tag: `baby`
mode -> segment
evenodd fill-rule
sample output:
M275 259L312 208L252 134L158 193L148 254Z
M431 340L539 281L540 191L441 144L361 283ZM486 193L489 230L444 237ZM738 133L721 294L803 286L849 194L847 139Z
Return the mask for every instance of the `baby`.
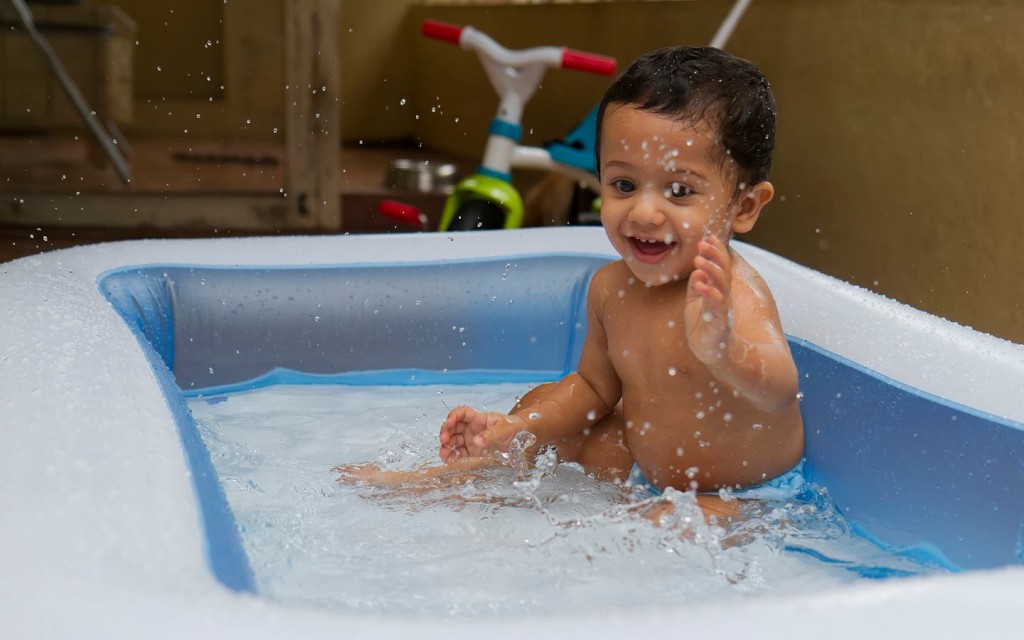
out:
M759 274L729 244L734 233L749 232L775 191L767 179L774 144L775 106L768 82L754 65L713 48L674 47L651 52L638 59L609 89L599 106L597 145L602 224L621 259L601 268L591 280L587 304L587 335L577 370L561 380L534 388L506 415L461 406L451 411L439 431L442 461L470 467L508 449L513 438L524 430L536 436L538 446L553 445L560 460L577 462L595 476L616 481L641 481L656 489L695 490L706 513L729 514L732 510L715 495L722 488L741 489L761 484L792 469L802 458L803 431L798 402L798 377L772 295Z

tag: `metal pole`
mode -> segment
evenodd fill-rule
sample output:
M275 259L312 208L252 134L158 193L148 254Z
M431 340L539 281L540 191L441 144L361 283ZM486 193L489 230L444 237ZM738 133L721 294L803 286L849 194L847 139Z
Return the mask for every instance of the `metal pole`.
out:
M36 28L32 14L23 0L11 0L25 29L59 81L66 94L86 124L93 136L102 147L107 157L123 182L128 185L132 180L130 168L109 134L102 125L46 39Z
M737 0L727 16L721 24L715 35L711 41L709 46L720 49L723 49L731 37L735 29L747 8L752 0Z

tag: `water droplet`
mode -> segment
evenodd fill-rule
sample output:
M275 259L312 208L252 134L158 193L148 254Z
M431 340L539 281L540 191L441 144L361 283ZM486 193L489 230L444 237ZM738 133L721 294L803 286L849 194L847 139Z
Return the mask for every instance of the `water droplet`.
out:
M675 367L669 367L668 372L669 376L674 376L678 373Z
M750 427L754 430L762 430L765 426L761 423L753 423Z

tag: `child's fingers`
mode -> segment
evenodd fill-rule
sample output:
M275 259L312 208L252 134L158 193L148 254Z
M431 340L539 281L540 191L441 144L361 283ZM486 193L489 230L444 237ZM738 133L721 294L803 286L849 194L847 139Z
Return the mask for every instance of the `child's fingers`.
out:
M715 237L716 246L706 240L699 245L699 253L695 260L695 269L706 274L712 286L728 291L731 278L731 263L728 253Z
M702 257L698 256L695 260L696 273L702 273L704 277L703 279L710 287L725 291L729 289L729 273L720 265Z
M727 312L728 300L726 293L709 281L708 276L702 272L694 272L691 276L691 285L702 301L702 311L701 315L702 319L705 312L710 312L716 317L724 316Z
M461 433L456 433L458 434L453 434L446 444L447 447L451 449L461 449L466 447L466 440L465 435Z
M450 411L442 425L439 434L439 440L442 445L448 444L451 437L455 434L464 431L468 423L477 412L469 406L460 406Z
M728 265L731 261L727 247L716 236L708 236L699 243L698 248L698 254L718 264L724 265Z
M702 253L712 253L724 258L728 256L728 250L723 242L716 236L712 234L704 237L699 246Z
M456 461L463 457L464 455L461 450L453 448L440 448L440 457L444 463L451 463Z
M450 411L444 423L444 426L453 428L460 423L470 422L478 412L470 406L465 405L461 405Z

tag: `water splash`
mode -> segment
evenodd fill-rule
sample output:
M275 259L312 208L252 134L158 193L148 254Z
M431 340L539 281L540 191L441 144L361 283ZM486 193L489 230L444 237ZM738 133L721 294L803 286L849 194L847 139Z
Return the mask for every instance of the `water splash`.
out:
M499 466L448 473L398 487L339 484L328 470L336 464L373 462L381 450L389 452L388 470L415 471L437 454L436 427L443 420L438 388L306 386L233 394L227 402L192 401L191 407L237 520L262 596L278 602L369 615L443 615L498 618L663 606L741 596L817 591L868 578L928 573L933 570L887 552L856 536L824 490L809 484L801 493L763 501L742 501L742 517L732 523L704 519L696 494L668 490L662 496L590 478L578 464L559 463L550 449L529 460L536 442L529 433L518 434ZM443 393L480 408L510 407L522 384L445 388Z
M517 482L521 482L526 479L531 467L528 457L528 450L532 445L536 443L536 437L532 434L526 431L521 431L514 436L506 452L499 452L496 454L499 460L504 464L512 468L515 474L515 478Z

